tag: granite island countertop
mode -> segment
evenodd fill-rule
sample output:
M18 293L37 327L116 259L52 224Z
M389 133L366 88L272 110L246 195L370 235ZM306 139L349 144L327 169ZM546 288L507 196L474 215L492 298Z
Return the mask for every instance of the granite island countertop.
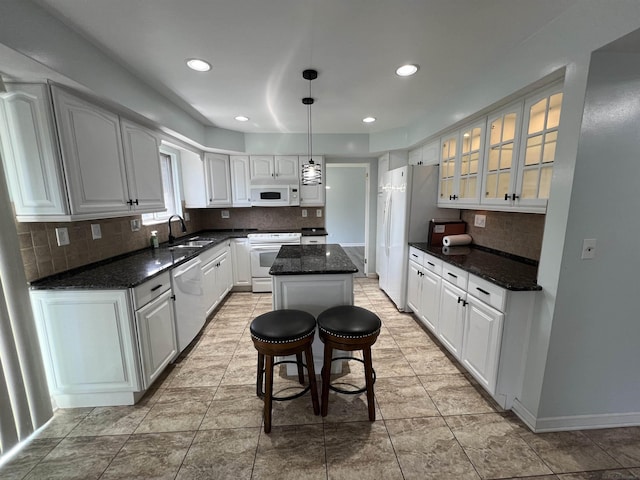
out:
M272 275L301 275L324 274L349 274L357 273L358 270L341 246L337 244L315 244L311 245L286 245L282 246L269 272Z
M537 284L537 263L533 261L528 261L519 257L474 246L450 249L454 254L443 253L443 247L437 246L430 246L426 243L410 243L409 245L462 269L508 290L517 291L533 291L542 290L541 286Z

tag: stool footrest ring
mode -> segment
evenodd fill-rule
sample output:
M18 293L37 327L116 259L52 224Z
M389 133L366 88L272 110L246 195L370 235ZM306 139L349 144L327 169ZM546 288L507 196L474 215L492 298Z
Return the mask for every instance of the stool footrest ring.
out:
M344 394L349 394L353 395L362 393L366 391L366 383L364 387L354 390L345 390L335 386L329 383L328 388L336 392ZM342 357L335 357L330 361L345 360L354 360L364 364L364 360L356 357L350 356L344 356ZM373 380L372 384L375 384L376 378L376 373L374 369L372 369Z
M287 396L282 396L278 397L273 395L271 397L273 401L283 401L292 400L300 397L307 393L311 387L310 383L299 392L295 394ZM294 364L298 365L299 363L297 361L289 360L280 360L282 361L277 361L273 363L274 367L281 364ZM263 391L259 398L263 398L265 394ZM302 366L306 369L307 367L305 363L302 363ZM262 373L264 373L266 369L262 369Z

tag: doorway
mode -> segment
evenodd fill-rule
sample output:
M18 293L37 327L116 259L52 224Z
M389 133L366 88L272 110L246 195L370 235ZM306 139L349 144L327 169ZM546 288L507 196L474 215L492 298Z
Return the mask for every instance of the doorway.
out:
M326 183L325 224L328 234L327 242L340 244L359 270L356 276L365 277L368 273L368 236L369 224L368 220L369 202L369 165L361 163L341 163L339 164L326 164Z

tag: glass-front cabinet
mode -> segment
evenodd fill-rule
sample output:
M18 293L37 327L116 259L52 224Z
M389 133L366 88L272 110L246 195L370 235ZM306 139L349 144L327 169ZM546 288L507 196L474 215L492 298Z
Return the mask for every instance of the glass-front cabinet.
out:
M458 196L454 191L454 185L456 178L456 167L458 136L458 132L456 132L442 138L441 146L439 192L439 197L438 204L454 203Z

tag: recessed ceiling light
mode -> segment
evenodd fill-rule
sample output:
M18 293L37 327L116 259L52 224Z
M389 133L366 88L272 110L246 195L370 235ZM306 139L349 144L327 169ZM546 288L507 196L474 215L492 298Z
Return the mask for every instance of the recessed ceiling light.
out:
M196 71L203 72L209 71L211 68L211 64L203 60L195 58L191 58L193 59L188 59L186 63L188 67Z
M374 117L366 117L361 120L365 123L371 123L376 121L376 118Z
M241 122L247 122L249 119L250 118L242 115L239 115L235 117L235 120Z
M415 64L408 64L398 67L396 70L396 74L399 76L410 76L414 74L419 70L419 66Z

